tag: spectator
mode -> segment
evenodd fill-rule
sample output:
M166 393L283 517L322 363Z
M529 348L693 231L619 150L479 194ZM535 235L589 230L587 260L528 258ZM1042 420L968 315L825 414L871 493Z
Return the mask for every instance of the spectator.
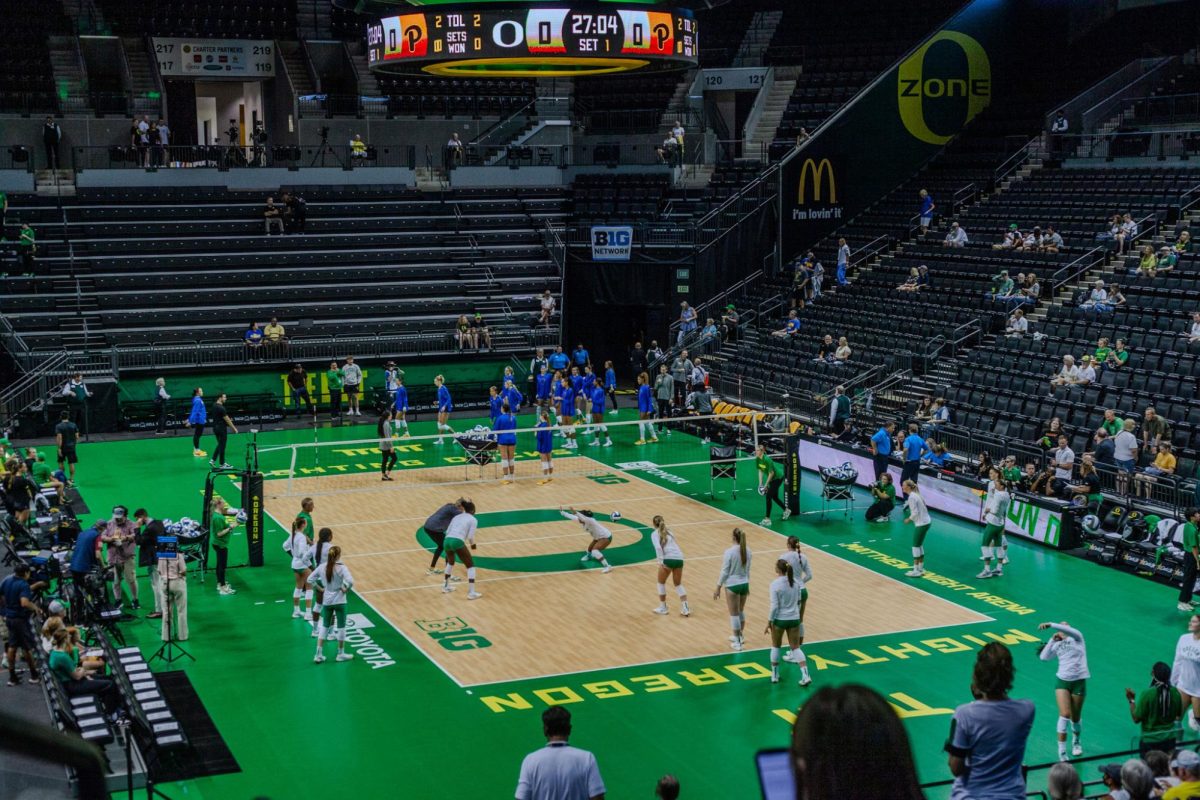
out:
M1188 339L1188 344L1193 345L1200 341L1200 311L1193 311L1191 317L1192 322L1189 328Z
M1145 754L1143 759L1154 776L1159 794L1179 783L1178 779L1171 775L1170 757L1167 753L1159 750L1151 750Z
M1092 453L1093 458L1096 463L1106 465L1115 465L1115 444L1112 438L1104 428L1100 428L1094 435L1093 439L1094 447Z
M697 315L695 309L691 308L688 303L685 301L681 303L681 310L679 321L680 326L676 344L681 347L692 331L696 330L697 326Z
M355 133L349 144L351 159L367 159L367 146L360 134Z
M1142 447L1149 453L1155 453L1160 444L1169 443L1171 438L1171 427L1167 420L1157 414L1154 407L1150 406L1145 409L1143 417L1142 432Z
M59 392L60 396L66 400L70 413L71 420L82 429L87 430L87 407L88 401L93 395L86 383L81 372L75 372Z
M812 269L811 262L807 257L796 264L791 289L790 304L792 308L803 308L808 300L812 299Z
M835 389L834 396L831 401L829 414L832 432L836 435L844 434L851 418L851 404L850 399L845 393L845 388L839 385Z
M564 706L552 706L542 713L543 732L547 742L546 747L528 755L522 762L515 794L516 800L604 800L605 789L595 757L590 752L571 747L568 742L572 729L570 712Z
M927 455L922 460L923 463L936 469L943 469L947 467L950 461L950 456L947 450L943 444L935 442L931 439L927 439L926 444L928 451Z
M1069 122L1064 110L1059 109L1052 121L1050 129L1052 133L1061 134L1067 133L1069 129Z
M707 317L705 326L701 329L701 342L707 342L717 339L719 332L714 319L710 317Z
M35 274L34 266L38 249L36 241L36 233L29 223L25 222L21 226L17 246L17 250L20 257L24 276L28 277Z
M849 268L850 250L846 239L842 237L838 239L838 244L836 268L836 278L838 286L844 286L848 285L847 273ZM819 296L819 287L817 293Z
M160 166L165 165L170 166L172 162L168 155L168 148L171 143L171 132L166 120L161 117L156 122L157 140L155 143L157 146L158 156L157 161Z
M1000 462L999 467L1003 480L1011 485L1015 488L1020 488L1020 484L1023 476L1020 468L1016 466L1016 455L1009 454Z
M846 337L844 336L838 338L838 345L834 353L834 360L841 362L850 361L852 354L852 350L849 345Z
M658 800L678 800L680 793L680 787L678 779L672 775L664 775L658 782L656 786L655 795Z
M1004 235L1000 243L994 244L993 249L999 250L1014 249L1023 241L1023 237L1016 223L1012 223Z
M1038 440L1037 444L1047 451L1053 449L1057 442L1059 435L1063 433L1064 429L1060 418L1055 415L1047 424L1042 435Z
M1101 279L1097 279L1080 304L1080 308L1086 309L1090 308L1100 312L1110 310L1108 306L1108 293L1105 289L1105 282Z
M685 129L681 120L677 120L671 130L671 135L677 142L681 152L683 150L685 143Z
M983 646L977 655L971 686L975 701L956 707L946 748L949 755L949 769L955 777L953 796L957 798L1024 798L1026 790L1022 766L1026 742L1032 727L1035 711L1032 701L1009 699L1008 694L1012 687L1015 673L1011 652L1002 643L992 642Z
M1042 235L1040 227L1035 226L1031 231L1027 232L1014 249L1018 251L1033 252L1040 250Z
M362 416L359 407L359 397L362 378L362 371L360 366L355 363L353 356L347 356L342 369L343 386L349 408L346 415L353 416Z
M487 324L481 312L476 311L470 322L472 335L477 349L492 350L492 343L490 335L490 328Z
M1052 462L1046 464L1040 472L1035 476L1030 484L1029 491L1033 494L1040 496L1051 497L1056 495L1054 487L1056 478L1055 477L1056 468L1054 463Z
M1050 378L1051 392L1053 396L1053 387L1060 386L1073 386L1082 383L1081 370L1076 366L1074 357L1068 354L1062 357L1062 366L1058 372Z
M590 355L589 351L585 348L582 343L577 343L576 347L572 353L571 358L573 366L578 367L581 373L587 367L591 366Z
M461 352L467 347L474 347L474 338L472 332L471 325L466 315L464 314L458 318L455 328L455 333L459 351Z
M686 391L687 383L695 366L688 356L688 350L682 350L670 364L670 375L674 392L673 401L675 406L682 406Z
M989 452L982 450L974 467L975 477L987 483L990 479L990 475L991 471L995 466Z
M1139 693L1130 688L1125 688L1131 719L1140 726L1139 754L1144 758L1152 750L1169 752L1175 749L1176 733L1184 712L1181 698L1171 683L1171 666L1163 662L1157 662L1152 666L1150 686Z
M262 331L264 343L270 346L273 353L278 354L286 351L287 343L286 330L278 321L276 317L272 317L269 323Z
M1127 304L1127 300L1121 290L1118 284L1113 284L1108 287L1108 299L1105 308L1100 310L1110 311Z
M542 294L539 301L540 306L539 319L539 323L548 328L556 309L556 301L549 289L545 289Z
M297 416L299 416L301 400L305 404L307 412L315 419L316 411L311 399L308 387L308 375L301 363L295 363L287 378L291 402Z
M1021 490L1027 492L1032 492L1034 483L1037 479L1039 474L1037 465L1033 462L1027 462L1019 477L1018 485Z
M772 336L794 340L798 337L801 330L801 322L795 309L789 311L787 319L783 328L772 332Z
M1145 762L1138 759L1128 759L1120 768L1119 781L1126 800L1149 800L1157 795L1153 772ZM1115 792L1109 796L1114 800L1120 800Z
M38 672L32 654L37 645L31 625L32 612L39 610L34 601L30 581L30 566L19 560L14 567L13 573L0 582L0 616L4 620L8 633L5 643L5 654L9 676L7 685L11 687L19 685L21 676L17 669L17 653L22 650L28 668L30 681L35 684L39 682Z
M70 697L77 697L98 695L106 714L114 714L120 705L120 698L115 684L111 679L95 676L95 669L79 665L79 653L71 645L69 632L66 628L55 631L53 638L53 648L48 659L49 672L57 679L63 690Z
M887 474L889 462L893 447L893 440L895 429L895 422L887 421L870 437L870 441L875 479L879 481L883 475ZM892 493L894 499L894 487Z
M919 271L916 266L909 269L909 275L903 283L897 286L897 291L918 291L918 285Z
M1124 429L1123 421L1117 418L1115 409L1108 408L1103 411L1103 420L1098 430L1105 430L1110 437L1115 436ZM1105 342L1105 339L1101 339L1100 342Z
M735 305L731 303L726 306L721 318L721 333L726 342L736 342L739 326L739 315Z
M693 389L687 396L685 405L688 411L698 415L711 415L713 411L712 398L708 387L703 382L693 386Z
M933 411L933 398L930 396L923 396L918 403L917 407L913 413L913 417L920 423L926 423L932 419Z
M1099 363L1094 356L1088 355L1082 356L1082 365L1079 370L1079 386L1085 386L1094 383L1097 377L1096 367Z
M53 117L47 115L42 131L47 160L47 168L56 169L60 168L58 149L62 139L62 130Z
M1120 219L1118 226L1118 232L1116 237L1119 251L1124 251L1127 242L1131 242L1138 235L1139 229L1138 225L1132 218L1131 214L1127 212Z
M836 344L830 334L826 334L818 344L818 352L814 360L815 362L828 361L832 361L835 349L836 349Z
M963 247L970 242L966 230L960 226L959 222L955 221L951 223L949 231L944 240L944 246L951 247Z
M823 279L825 274L825 270L821 261L817 260L813 264L811 271L811 299L815 301L821 297L822 293Z
M901 483L911 480L914 484L918 482L921 459L928 450L925 440L918 434L918 426L911 422L908 426L908 434L903 442L903 452L904 458L901 479Z
M140 608L136 575L137 562L136 557L136 526L128 517L128 510L123 506L113 506L111 519L107 522L100 540L105 543L108 562L112 570L112 587L115 604L120 607L122 603L122 585L128 583L133 609Z
M936 208L936 204L926 189L919 190L919 202L918 219L920 235L925 235L932 224L933 218L933 213Z
M707 385L708 381L708 373L703 367L701 358L698 355L693 361L693 368L689 378L689 389L694 389L702 385Z
M1082 500L1083 504L1093 510L1098 511L1102 499L1100 479L1094 465L1094 459L1092 454L1086 452L1081 459L1079 477L1067 489L1067 495L1068 499Z
M570 366L570 358L563 350L562 345L556 345L555 350L547 359L551 372L564 371ZM653 359L654 355L653 349L657 346L657 342L652 342L652 351L647 354ZM661 349L657 354L661 358Z
M264 333L259 327L258 322L251 322L250 326L245 332L243 338L249 360L262 360L259 354L263 341Z
M1134 432L1136 428L1136 421L1131 418L1123 421L1122 429L1113 439L1113 460L1119 471L1117 478L1117 491L1123 494L1127 491L1128 477L1135 469L1139 454L1138 440Z
M923 264L918 267L918 272L916 288L918 291L925 288L928 288L930 281L929 269L927 265Z
M679 163L680 150L678 140L669 134L656 149L656 153L661 163L673 166Z
M1126 349L1125 339L1118 338L1115 342L1113 351L1108 355L1104 365L1106 369L1116 369L1125 366L1129 358L1129 353Z
M453 132L444 149L444 168L447 173L462 163L465 147L457 132Z
M1053 453L1053 461L1055 468L1055 477L1053 489L1055 495L1062 496L1071 480L1073 475L1075 457L1075 453L1069 446L1067 435L1059 435L1058 440L1058 447Z
M277 228L280 234L284 233L282 210L275 204L273 196L267 196L263 214L264 220L264 233L269 235L273 226Z
M1075 767L1067 762L1059 762L1052 767L1047 776L1047 794L1050 800L1079 800L1083 797L1084 789L1082 782Z
M950 411L944 398L939 397L934 400L930 410L930 418L927 424L922 431L923 435L930 436L937 434L940 430L942 425L949 423L950 419Z
M798 148L802 146L804 142L808 141L811 137L811 133L807 131L806 127L801 127L795 141L795 147Z
M1170 765L1174 775L1180 782L1163 794L1163 800L1189 800L1200 795L1200 756L1194 750L1182 750L1177 752Z
M1140 257L1137 269L1131 270L1131 274L1138 276L1154 277L1158 268L1158 258L1156 253L1152 247L1148 245L1144 245L1140 251Z
M1022 310L1018 308L1009 316L1005 331L1007 336L1014 337L1021 337L1027 334L1029 324Z
M671 405L676 393L676 383L672 375L668 371L667 363L661 363L659 369L659 373L656 377L653 389L657 407L657 416L660 421L659 428L666 431L668 436L671 432L671 428L667 426L665 421L671 417Z
M286 192L283 196L286 211L287 228L292 232L304 232L306 228L307 207L305 199L293 192Z
M1183 230L1179 235L1176 241L1171 248L1175 254L1190 253L1192 250L1192 240L1190 230Z
M1147 499L1151 499L1153 486L1160 478L1174 476L1177 463L1176 457L1173 455L1171 443L1165 441L1158 444L1157 449L1153 463L1145 468L1142 473L1135 475L1135 494L1143 496Z
M647 354L643 346L641 341L637 341L631 349L629 358L632 372L635 376L639 375L647 369L648 363Z
M823 688L812 695L799 710L793 729L791 752L796 784L796 797L802 800L923 800L906 731L893 707L875 691L860 685L847 684Z
M1029 272L1022 286L1017 287L1017 293L1022 296L1023 302L1031 304L1036 304L1040 298L1040 283L1035 273Z
M992 278L991 290L986 297L993 301L1007 299L1014 293L1015 285L1007 270L1003 270Z
M866 518L868 522L890 522L890 514L894 507L896 493L890 473L884 471L869 488L874 501L866 511Z
M342 414L342 398L344 383L342 372L336 361L332 361L326 374L326 380L328 388L330 403L330 419L341 418Z
M1061 235L1057 232L1053 226L1047 225L1042 239L1041 248L1041 252L1052 253L1058 253L1064 246L1064 241Z

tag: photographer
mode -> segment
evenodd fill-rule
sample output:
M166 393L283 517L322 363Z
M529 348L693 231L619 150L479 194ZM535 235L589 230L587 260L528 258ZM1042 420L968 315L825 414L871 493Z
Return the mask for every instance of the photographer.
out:
M155 570L159 580L163 597L164 614L159 614L162 618L161 639L165 642L171 640L172 624L176 641L186 641L188 637L187 606L186 558L177 552L173 557L163 557L157 558ZM172 612L176 619L170 619Z
M231 119L229 127L226 132L229 146L226 153L225 162L225 167L242 165L246 165L246 156L240 145L241 137L240 127L236 119Z
M253 145L251 165L263 167L267 167L267 149L268 137L261 122L256 122L251 137Z
M133 608L140 608L136 576L137 560L136 546L137 534L134 524L129 518L126 506L118 505L112 508L112 519L109 520L100 539L107 544L107 559L113 573L113 593L115 606L121 607L123 594L122 587L123 582L128 584Z
M96 567L103 564L100 552L102 534L104 526L104 521L97 521L94 525L80 532L77 538L69 564L73 585L73 590L71 606L72 619L80 622L83 606L83 594L86 590L88 577Z
M159 561L157 557L158 539L166 534L162 521L151 518L143 507L134 511L134 520L137 526L136 543L138 547L138 558L137 563L139 568L147 568L154 598L154 611L146 617L153 620L162 617L163 604L162 589L162 580L158 570Z

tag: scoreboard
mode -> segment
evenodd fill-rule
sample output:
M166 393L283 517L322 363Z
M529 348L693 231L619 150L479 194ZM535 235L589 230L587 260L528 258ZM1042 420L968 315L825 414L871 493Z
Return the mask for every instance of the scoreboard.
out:
M386 17L367 27L368 59L372 71L405 74L421 71L438 76L471 77L551 77L607 74L637 70L678 70L696 66L698 52L696 20L689 10L589 5L585 7L528 7L517 10L499 9L489 6L452 6Z

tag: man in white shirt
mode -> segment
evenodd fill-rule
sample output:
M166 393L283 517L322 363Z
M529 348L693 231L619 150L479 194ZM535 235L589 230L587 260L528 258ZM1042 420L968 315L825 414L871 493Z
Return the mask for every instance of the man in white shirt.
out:
M1055 475L1053 484L1056 495L1062 496L1072 479L1075 454L1069 446L1067 436L1058 436L1058 448L1054 452Z
M1025 317L1023 310L1017 309L1013 313L1008 320L1006 328L1006 335L1014 337L1019 337L1028 333L1028 321Z
M515 796L516 800L605 800L605 787L594 755L587 751L572 747L568 743L571 730L571 714L564 706L552 706L542 713L544 735L548 741L546 747L527 755L521 765Z
M944 240L944 245L950 247L962 247L969 242L967 232L956 221L951 223L950 229Z
M1059 372L1050 380L1051 386L1070 386L1080 383L1080 371L1078 367L1075 363L1074 357L1068 354L1063 356L1063 365Z
M448 171L462 162L464 146L457 132L453 132L445 145L444 162L444 167Z
M1117 489L1121 494L1126 492L1129 474L1135 469L1138 457L1138 440L1134 431L1136 427L1136 421L1131 418L1123 420L1123 429L1113 437L1114 450L1113 455L1114 462L1118 468L1117 483Z
M1065 245L1062 236L1056 232L1052 226L1048 225L1043 236L1041 246L1042 251L1056 253Z
M344 384L344 388L349 406L348 415L355 416L360 416L359 405L359 396L362 379L362 370L354 361L354 356L347 356L344 364L341 370Z
M1085 355L1082 359L1083 363L1079 370L1079 379L1078 384L1085 386L1093 383L1096 379L1096 359L1092 356Z

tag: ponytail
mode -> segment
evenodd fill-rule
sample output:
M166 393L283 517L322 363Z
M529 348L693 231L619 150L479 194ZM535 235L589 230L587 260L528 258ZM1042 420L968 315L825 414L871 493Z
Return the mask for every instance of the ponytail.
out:
M733 535L739 546L741 563L743 567L747 564L748 555L747 548L746 537L740 528L735 528L733 531Z
M304 518L297 516L293 521L291 528L291 533L293 536L302 528L306 525L306 521Z
M1163 662L1158 662L1153 665L1151 687L1157 691L1156 701L1159 714L1162 719L1172 719L1173 703L1176 693L1171 684L1171 667Z
M660 515L657 515L653 518L652 523L659 535L659 542L660 548L664 548L667 542L667 537L669 532L665 524L664 518Z
M787 549L790 551L800 552L800 542L797 536L788 536L786 541Z
M790 587L794 587L794 574L792 566L789 562L783 559L779 559L776 564L777 570L781 570L787 579Z
M325 578L326 582L332 581L335 567L341 555L341 548L338 546L333 546L329 553L329 557L326 563L325 574Z
M320 566L321 560L321 554L325 545L329 543L332 539L332 530L327 527L320 529L318 535L315 556L315 563Z

